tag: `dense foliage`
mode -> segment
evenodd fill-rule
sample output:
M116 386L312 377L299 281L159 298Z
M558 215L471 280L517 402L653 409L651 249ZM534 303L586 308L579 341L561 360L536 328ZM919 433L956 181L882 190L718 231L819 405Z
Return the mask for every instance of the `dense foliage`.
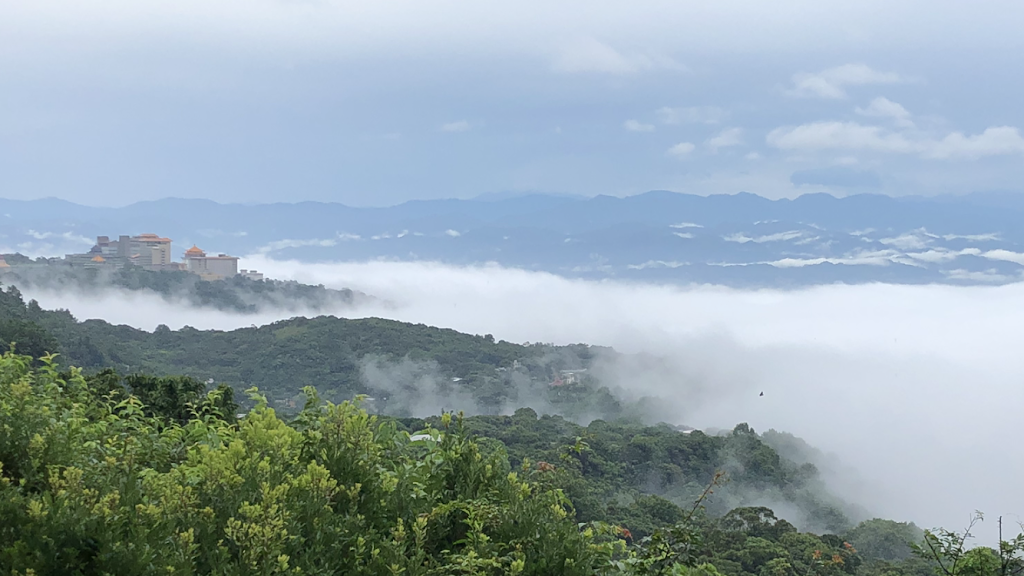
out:
M78 322L66 311L45 311L11 287L0 291L0 344L28 354L0 357L0 574L272 574L690 574L700 576L1013 576L1023 572L1024 535L991 549L966 547L968 532L922 531L912 524L875 519L853 525L844 505L821 485L812 449L795 437L771 431L760 436L743 423L726 434L712 435L624 418L597 419L586 426L524 408L509 416L397 418L372 416L351 402L323 403L311 387L300 389L300 404L283 419L264 397L252 392L244 418L233 396L239 387L258 383L278 392L286 402L300 385L323 382L339 396L365 391L365 358L428 362L445 376L455 374L481 398L515 403L509 384L539 382L551 405L566 412L628 414L609 392L586 381L554 387L546 385L553 369L588 366L596 350L588 347L522 346L452 331L379 320L297 319L231 332L159 329L151 333L97 321ZM55 349L71 358L59 363L46 353ZM84 358L90 371L70 367Z
M197 306L241 313L253 313L266 309L312 312L340 309L368 296L347 289L341 290L269 279L255 280L240 276L217 281L203 281L197 275L182 271L154 271L135 266L129 266L119 269L85 268L56 263L32 263L28 259L14 255L4 255L5 260L12 265L0 279L9 284L55 290L73 289L83 293L96 293L113 288L135 292L156 294L167 300L169 304Z
M597 423L597 431L561 447L555 432L575 432L567 422L522 411L509 418L443 416L413 436L402 429L415 422L378 419L351 403L324 404L308 389L306 407L288 423L255 394L255 407L236 422L228 388L203 394L198 383L187 378L119 377L109 370L86 378L76 369L61 373L52 361L5 353L0 359L0 574L689 574L709 576L927 576L1007 576L1020 572L1024 536L1001 544L998 550L964 548L965 534L927 531L912 557L912 539L921 537L913 526L878 520L863 523L841 536L801 532L766 507L742 506L717 517L703 507L720 490L725 474L713 470L714 453L728 452L741 461L736 483L758 482L741 470L774 463L778 479L793 472L744 425L725 438ZM687 510L661 497L636 494L612 498L600 489L602 478L631 478L665 464L697 482L711 479ZM474 440L471 430L487 432L491 437ZM555 463L530 459L548 454Z
M680 521L688 504L698 498L717 473L725 472L729 480L704 502L708 513L718 517L733 509L773 502L801 514L804 526L839 534L852 526L841 501L830 495L822 484L813 465L798 465L782 457L745 425L738 425L731 433L715 436L696 431L687 434L665 424L650 426L629 420L609 421L597 420L584 427L557 416L538 416L533 409L520 409L512 416L478 416L466 418L466 428L507 452L513 464L543 461L550 466L549 473L574 501L579 522L604 521L625 526L637 537L649 536L655 529ZM400 421L410 430L437 423L435 419Z
M309 405L290 426L262 401L236 425L218 415L216 392L191 406L192 415L185 423L150 415L135 395L116 401L99 398L75 370L65 379L48 363L33 371L28 358L4 354L0 364L0 573L75 574L545 574L592 574L610 563L612 546L596 541L593 530L580 530L571 517L571 503L557 490L529 481L530 471L520 477L498 453L485 457L449 416L444 419L446 433L427 431L435 440L415 441L349 403L322 405L311 392Z

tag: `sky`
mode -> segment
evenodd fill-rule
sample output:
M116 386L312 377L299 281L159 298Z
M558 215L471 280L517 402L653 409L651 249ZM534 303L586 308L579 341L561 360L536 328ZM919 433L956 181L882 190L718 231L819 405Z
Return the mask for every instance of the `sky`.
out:
M680 287L571 280L548 274L497 267L454 267L429 263L302 264L252 257L243 262L279 278L361 290L387 303L338 312L351 317L381 317L450 328L516 342L586 343L610 346L623 353L648 353L666 359L659 363L628 363L607 372L624 397L654 395L669 423L724 430L746 421L758 432L774 429L797 435L856 472L825 476L835 493L879 516L931 527L962 528L974 510L982 510L991 519L977 530L978 542L992 542L995 518L1003 514L1011 527L1024 518L1024 498L1018 486L1024 463L1013 451L1011 439L1019 436L1019 408L1024 400L1020 379L1024 366L1018 343L1024 338L1023 284L970 288L944 286L834 285L795 290L736 290L713 286ZM267 323L294 315L291 311L266 311L251 317L168 304L154 295L111 293L101 297L24 290L45 308L66 307L80 319L99 318L152 330L159 324L227 329Z
M1007 0L968 3L949 0L786 2L655 0L624 3L601 0L550 2L279 0L0 0L0 198L58 197L91 205L117 205L169 196L210 198L221 202L332 201L361 206L384 206L411 200L512 192L630 195L657 188L699 194L751 192L778 199L808 192L930 194L1017 189L1024 172L1024 110L1019 106L1024 37L1018 33L1024 5Z

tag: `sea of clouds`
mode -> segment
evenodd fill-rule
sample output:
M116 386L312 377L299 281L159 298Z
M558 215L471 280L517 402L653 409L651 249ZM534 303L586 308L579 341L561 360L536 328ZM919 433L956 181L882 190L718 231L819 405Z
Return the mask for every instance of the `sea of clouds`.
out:
M728 428L745 421L760 432L772 428L793 433L842 461L844 467L824 472L833 490L880 516L916 522L923 526L961 527L975 509L1015 522L1024 512L1024 493L1018 488L1024 465L1016 446L1024 397L1024 306L1024 284L990 287L870 285L833 285L793 290L740 290L711 286L685 287L571 280L553 275L492 266L455 267L438 264L393 262L306 264L251 257L242 264L267 271L269 277L360 290L381 299L357 310L338 311L348 317L377 316L450 328L516 342L586 343L609 346L626 353L649 353L662 359L651 363L627 360L604 369L627 394L659 396L663 419L700 428ZM98 318L151 330L159 324L227 329L271 322L295 313L234 314L172 305L155 296L112 293L98 297L35 291L27 293L47 308L69 308L78 318ZM994 520L977 533L990 536Z

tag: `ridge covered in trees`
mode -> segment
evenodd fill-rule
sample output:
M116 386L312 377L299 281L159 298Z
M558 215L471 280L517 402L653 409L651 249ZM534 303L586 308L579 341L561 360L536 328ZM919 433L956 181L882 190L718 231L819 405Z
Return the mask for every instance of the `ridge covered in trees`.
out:
M587 346L521 345L445 329L374 318L348 319L326 316L311 318L297 317L263 326L224 331L187 328L172 330L162 325L152 332L98 320L78 321L68 310L45 311L32 301L26 303L17 287L10 286L0 292L0 345L19 340L19 351L32 355L59 351L59 361L88 371L106 368L163 375L186 375L229 385L239 392L253 386L260 388L275 408L286 410L301 408L303 387L316 386L322 396L337 402L363 393L376 398L380 408L394 413L403 411L393 404L417 393L416 384L426 378L432 380L434 396L462 393L474 400L482 411L496 412L505 405L518 405L520 392L544 396L568 410L611 416L623 415L626 409L607 391L592 383L549 389L557 370L587 367L599 349ZM392 373L378 382L367 382L363 371L375 361L410 361L404 378ZM392 407L386 404L393 395Z

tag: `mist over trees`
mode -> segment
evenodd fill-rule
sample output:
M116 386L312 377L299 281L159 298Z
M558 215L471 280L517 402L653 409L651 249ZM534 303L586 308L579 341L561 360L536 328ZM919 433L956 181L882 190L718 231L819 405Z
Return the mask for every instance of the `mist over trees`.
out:
M306 407L293 418L285 421L253 390L254 408L235 421L224 388L200 395L194 383L179 380L115 381L108 372L87 378L76 369L61 373L48 356L33 368L33 358L6 353L0 357L0 574L597 574L812 575L1003 576L1020 573L1023 537L1001 542L998 549L963 547L968 534L944 531L922 533L914 526L876 519L833 533L804 533L763 505L740 507L716 515L709 504L728 479L701 446L718 443L755 446L753 432L741 425L728 437L716 439L673 432L694 459L683 472L708 482L687 508L655 495L610 498L599 489L631 462L606 460L608 449L599 446L616 433L615 428L559 446L543 426L566 427L565 421L539 418L527 409L511 417L464 418L447 413L427 423L378 418L351 403L325 404L308 388ZM488 436L470 432L489 423L506 431ZM771 458L772 450L762 444L747 463ZM154 406L146 406L137 394L148 395ZM529 453L552 460L531 461ZM427 424L410 435L406 428Z
M17 324L9 326L10 339L0 332L0 342L11 342L16 334L24 334L19 350L25 353L60 352L59 362L93 371L109 367L128 373L136 371L168 376L181 374L227 384L239 392L253 386L261 388L275 408L293 412L302 406L304 386L316 386L322 396L337 402L362 394L371 395L378 411L405 416L428 416L443 408L479 413L498 413L529 405L581 419L625 416L630 410L599 383L586 376L554 387L549 385L560 377L560 371L586 368L597 354L610 352L586 345L558 346L544 344L522 345L496 340L490 335L467 335L451 330L379 319L348 319L326 316L312 318L298 317L261 326L225 331L184 328L175 331L160 325L152 332L96 320L78 321L67 311L46 311L30 300L27 304L16 286L0 291L0 305Z
M20 255L2 255L10 266L0 279L8 284L17 284L26 289L31 288L56 291L70 290L87 294L96 294L114 289L133 293L146 293L158 295L170 305L183 305L247 314L269 309L310 313L346 309L357 303L371 300L370 296L347 289L336 289L271 279L254 280L240 275L216 281L205 281L195 274L183 271L154 271L135 266L128 266L118 269L72 267L64 264L36 263Z
M744 423L717 434L651 422L643 402L625 402L587 371L616 353L588 346L521 345L424 326L372 319L298 318L262 327L225 332L159 328L152 333L93 320L79 323L68 311L45 311L12 286L0 291L0 345L15 349L0 358L0 574L204 573L420 574L686 574L734 576L1006 576L1021 573L1024 535L1006 539L991 548L973 546L967 531L922 530L913 524L869 517L870 502L850 503L827 487L819 468L834 463L798 437L771 430L760 435ZM459 401L476 408L476 416L452 415ZM325 402L314 386L323 384L338 403ZM260 390L238 375L259 373Z

